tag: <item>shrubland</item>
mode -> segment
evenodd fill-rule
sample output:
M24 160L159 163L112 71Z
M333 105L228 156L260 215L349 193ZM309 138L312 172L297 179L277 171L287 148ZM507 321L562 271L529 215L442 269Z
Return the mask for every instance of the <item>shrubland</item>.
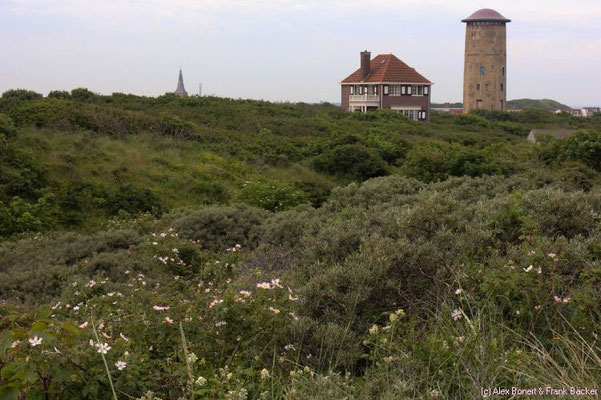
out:
M349 399L476 398L481 387L600 387L600 359L601 198L598 161L599 119L579 119L533 111L522 113L482 113L459 116L435 115L430 125L419 125L393 113L347 114L327 105L284 104L212 98L148 98L119 94L104 97L80 88L43 97L27 91L7 91L0 100L0 164L0 384L0 399L126 398L145 399ZM530 127L572 126L583 130L570 138L533 145L524 140Z

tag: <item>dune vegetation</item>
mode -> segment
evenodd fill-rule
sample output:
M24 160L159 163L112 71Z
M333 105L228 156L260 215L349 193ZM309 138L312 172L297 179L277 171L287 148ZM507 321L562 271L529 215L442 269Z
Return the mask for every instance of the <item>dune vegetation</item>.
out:
M601 301L601 117L581 118L533 110L512 113L482 112L455 116L434 114L430 124L418 124L394 112L346 113L329 104L310 105L203 97L98 95L84 89L42 95L24 90L6 91L0 99L0 399L462 399L481 398L481 387L543 388L539 398L550 398L546 388L589 390L601 390ZM532 144L525 139L532 128L567 127L578 130L572 137Z

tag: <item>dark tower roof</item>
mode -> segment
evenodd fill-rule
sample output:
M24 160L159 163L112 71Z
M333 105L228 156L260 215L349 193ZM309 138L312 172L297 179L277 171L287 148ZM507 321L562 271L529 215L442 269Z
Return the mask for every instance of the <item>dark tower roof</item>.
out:
M474 13L470 16L462 20L462 22L490 21L499 22L511 22L511 20L506 18L496 11L491 9L480 9Z
M184 87L182 71L180 67L178 82L176 91L174 93L181 96L185 96L184 97L188 95Z

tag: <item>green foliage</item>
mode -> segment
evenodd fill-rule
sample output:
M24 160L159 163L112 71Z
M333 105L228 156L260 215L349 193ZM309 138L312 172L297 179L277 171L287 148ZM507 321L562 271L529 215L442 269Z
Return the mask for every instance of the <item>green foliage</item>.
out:
M46 184L43 167L35 161L31 154L18 150L16 146L10 145L2 148L0 155L0 200L8 201L11 198L17 196L22 198L31 199L35 198L40 189Z
M336 148L315 158L312 163L314 169L327 174L334 175L353 180L362 181L371 178L388 174L387 165L378 154L362 145L354 144L337 146Z
M581 162L597 171L601 171L601 133L593 131L583 130L568 138L548 142L545 147L541 152L541 158L545 161L549 162L566 160L577 161Z
M291 186L285 185L275 182L268 183L254 182L250 182L245 184L237 196L235 201L274 212L287 210L301 204L305 204L309 202L309 197L306 192L302 191Z
M27 202L18 197L16 197L6 205L0 201L0 236L7 236L28 231L43 231L50 230L57 225L57 220L58 210L51 196L42 196L34 203Z
M433 182L447 179L450 176L469 176L473 177L482 175L500 173L499 169L490 163L481 151L467 147L455 144L448 144L441 142L426 142L412 148L412 150L408 153L402 169L403 173L408 176L414 178L427 182Z
M16 136L17 131L11 118L4 114L0 114L0 145L6 145L8 139L12 137Z
M489 126L489 122L484 118L474 113L468 114L459 114L454 116L453 122L458 125L472 125L476 126L485 127Z
M6 91L2 94L2 98L12 102L27 101L42 98L42 95L36 92L28 90L22 89L15 89Z
M54 98L58 99L69 100L73 98L71 94L69 92L65 91L57 90L56 90L49 92L49 93L47 97L50 98Z
M159 216L163 211L160 201L154 194L147 189L137 188L131 185L117 187L114 192L109 193L106 200L103 205L111 215L117 215L119 211L124 211L131 215L136 215L142 213L149 213Z
M76 88L71 91L71 97L73 100L80 101L90 101L94 100L97 96L97 95L86 88Z
M110 392L109 375L120 397L139 399L277 399L349 399L474 398L474 388L492 386L600 386L601 349L594 343L601 328L601 229L601 201L595 147L600 118L576 118L537 112L501 113L480 112L462 117L432 115L432 124L417 124L394 112L346 113L329 106L167 95L153 98L116 93L107 97L82 91L79 102L60 92L46 99L19 91L0 100L0 123L14 133L0 142L0 236L0 333L0 397L105 399ZM587 130L574 138L532 146L522 137L530 128L556 126ZM108 376L96 343L105 343ZM348 180L366 181L335 187Z
M182 238L195 241L205 248L216 251L222 250L240 245L244 247L253 246L257 241L257 230L267 217L268 212L245 205L235 205L227 207L220 207L210 206L177 218L173 223L173 228Z

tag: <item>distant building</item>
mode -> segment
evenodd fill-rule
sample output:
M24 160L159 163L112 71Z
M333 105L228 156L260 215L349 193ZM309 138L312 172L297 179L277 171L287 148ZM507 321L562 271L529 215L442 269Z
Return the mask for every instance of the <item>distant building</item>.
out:
M555 129L532 129L528 135L527 140L533 143L539 142L541 138L546 137L551 137L556 139L560 139L569 137L573 135L576 131L575 129L564 129L559 128Z
M341 82L341 100L342 110L365 112L378 109L390 109L402 113L409 118L418 121L429 121L430 115L431 82L392 54L385 54L379 55L372 60L370 51L363 51L360 58L360 68L355 71Z
M601 109L598 107L586 107L578 109L572 109L565 112L569 113L573 116L584 117L589 117L601 112Z
M506 23L511 22L495 10L487 9L481 9L462 21L466 24L463 103L464 112L468 113L472 109L498 110L503 111L507 110L506 99Z
M591 116L597 113L599 113L601 112L601 108L597 107L584 107L584 111L586 112L586 116Z
M182 97L187 97L188 95L184 87L182 71L180 67L178 82L176 90L174 93L175 94Z
M462 114L463 112L463 108L461 107L452 107L452 106L449 102L445 103L441 106L433 107L432 106L431 111L435 111L441 113L448 113L454 115Z

